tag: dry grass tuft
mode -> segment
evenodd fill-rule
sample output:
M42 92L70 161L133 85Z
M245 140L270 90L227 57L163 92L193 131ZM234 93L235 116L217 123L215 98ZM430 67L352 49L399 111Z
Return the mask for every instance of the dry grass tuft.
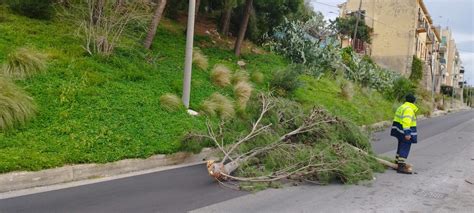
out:
M225 96L218 93L214 93L214 94L210 96L207 100L205 100L201 106L201 111L209 116L213 116L217 115L223 120L233 118L235 115L235 111L233 103L229 98Z
M258 84L262 84L264 82L265 78L263 73L256 71L257 72L253 72L251 77L252 81Z
M209 64L207 56L199 49L194 49L193 54L193 64L195 64L195 65L203 70L207 70L209 66Z
M343 98L349 101L351 101L354 95L354 87L352 83L352 82L345 80L340 83L341 95Z
M28 121L34 117L36 113L36 107L34 103L33 98L29 97L24 91L9 80L0 76L0 131L2 131L13 128L17 125L24 125Z
M171 112L177 111L179 109L183 108L183 105L181 100L177 95L169 93L165 94L160 97L160 103L161 105L166 111Z
M236 85L240 82L248 82L249 80L249 75L246 71L240 70L242 71L237 71L233 74L232 79L232 84Z
M234 86L234 94L237 100L237 104L240 110L244 111L246 109L248 101L249 101L252 94L253 89L252 85L245 81L241 81Z
M223 87L230 85L231 81L231 73L230 69L225 66L226 65L218 64L213 69L211 73L211 78L212 82L218 86Z
M25 48L21 48L12 53L7 56L6 64L3 65L2 70L3 74L14 79L23 79L28 78L38 73L40 73L45 69L46 65L45 61L46 57L42 54L38 53L33 50Z

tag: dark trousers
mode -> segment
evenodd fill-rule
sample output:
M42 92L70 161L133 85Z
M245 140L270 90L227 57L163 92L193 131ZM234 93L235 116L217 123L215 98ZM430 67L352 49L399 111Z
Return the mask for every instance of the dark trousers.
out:
M411 146L411 141L407 141L403 138L405 137L402 137L398 138L398 143L396 159L397 163L405 163L405 161L407 158L409 154Z

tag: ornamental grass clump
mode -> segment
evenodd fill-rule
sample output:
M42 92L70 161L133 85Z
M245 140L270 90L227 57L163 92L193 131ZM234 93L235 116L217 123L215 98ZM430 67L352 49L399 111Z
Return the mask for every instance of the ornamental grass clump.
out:
M199 49L195 49L193 52L193 64L194 64L198 67L203 70L207 70L209 66L208 57Z
M234 87L234 93L237 103L238 108L243 111L245 111L247 104L251 97L253 89L252 85L246 81L239 81Z
M29 96L20 88L8 79L0 76L0 131L4 131L12 128L19 125L24 125L36 115L36 107L33 99Z
M246 71L240 70L241 71L236 71L232 76L232 84L236 85L237 84L240 82L248 82L249 80L249 75Z
M163 109L164 109L169 112L173 112L178 110L179 109L183 108L183 105L181 100L177 95L168 93L163 95L160 98L160 103Z
M213 69L211 73L211 79L214 84L220 87L225 87L231 84L231 72L229 68L224 65L220 64L217 64Z
M342 80L341 84L340 82L341 95L343 98L349 101L351 101L354 95L354 88L353 84L349 81L345 80Z
M227 97L218 93L214 93L206 100L202 103L201 107L201 111L205 114L209 116L219 116L220 119L223 120L229 119L234 117L235 115L235 111L233 102Z
M12 53L7 56L6 64L3 65L2 69L3 75L15 79L23 79L28 78L38 73L41 73L46 68L45 56L30 49L25 48L21 48Z

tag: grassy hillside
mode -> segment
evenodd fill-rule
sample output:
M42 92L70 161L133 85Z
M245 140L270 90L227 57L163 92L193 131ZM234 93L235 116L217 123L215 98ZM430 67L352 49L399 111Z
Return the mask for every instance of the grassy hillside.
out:
M373 90L367 89L362 89L360 86L354 85L352 91L353 95L352 99L343 98L341 92L341 88L336 80L326 77L319 80L306 76L305 75L302 79L304 86L297 90L295 94L297 100L308 106L319 105L325 108L335 115L347 118L360 125L365 125L375 123L383 120L387 120L393 117L392 107L392 103L388 102L381 94Z
M169 113L160 106L159 97L166 93L181 94L185 41L182 25L166 19L159 29L151 51L145 51L141 46L142 34L132 33L124 39L111 57L107 58L86 55L82 47L82 40L76 36L77 27L72 24L58 21L39 21L12 14L6 8L0 7L0 13L6 14L0 21L0 63L4 63L8 54L19 48L27 47L48 55L47 71L27 80L15 81L34 98L38 106L39 115L29 124L7 132L0 132L0 173L19 170L37 170L70 164L95 162L102 163L128 158L143 158L159 153L172 153L182 150L181 139L186 132L205 128L204 117L192 117L183 112ZM295 98L310 106L315 104L324 106L334 113L354 120L359 124L365 124L388 118L392 106L373 91L369 96L357 90L354 101L346 101L337 95L338 87L334 81L327 79L317 81L307 76L304 80L306 86L296 91ZM265 82L256 88L266 88L273 71L285 68L289 63L281 57L265 53L260 54L248 53L241 57L246 61L248 73L258 71L265 74ZM201 102L216 91L232 96L232 88L221 89L213 85L209 78L209 71L197 69L193 72L191 108L197 109ZM211 67L219 62L237 70L237 59L230 49L213 44L207 36L196 36L196 43L209 58ZM359 113L370 114L370 117L361 117Z

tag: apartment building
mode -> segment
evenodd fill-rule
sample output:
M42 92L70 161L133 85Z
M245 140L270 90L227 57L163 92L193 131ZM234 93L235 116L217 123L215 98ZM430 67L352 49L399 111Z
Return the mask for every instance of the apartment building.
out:
M450 31L447 31L438 26L434 26L433 21L426 6L422 0L400 0L396 1L378 0L348 0L344 3L339 5L341 18L350 15L357 14L361 2L360 13L364 19L367 26L373 29L370 51L364 51L372 57L375 62L381 66L396 71L408 77L411 73L411 67L414 55L424 62L424 72L422 84L426 89L439 91L441 84L456 86L460 76L460 60L456 61L456 47ZM348 44L352 43L345 41Z

